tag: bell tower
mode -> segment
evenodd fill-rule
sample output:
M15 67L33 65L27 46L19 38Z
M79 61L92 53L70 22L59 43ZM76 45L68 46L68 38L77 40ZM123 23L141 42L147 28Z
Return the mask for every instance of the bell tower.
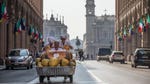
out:
M85 4L86 12L86 16L85 14L86 18L86 41L85 39L86 43L86 51L85 49L86 54L90 54L91 56L92 53L92 49L91 51L92 47L92 45L91 47L94 38L93 37L94 33L93 35L94 31L93 33L93 25L95 22L95 1L93 0L86 0L86 6Z
M93 0L86 0L86 6L85 4L86 10L86 15L94 15L95 17L95 1Z

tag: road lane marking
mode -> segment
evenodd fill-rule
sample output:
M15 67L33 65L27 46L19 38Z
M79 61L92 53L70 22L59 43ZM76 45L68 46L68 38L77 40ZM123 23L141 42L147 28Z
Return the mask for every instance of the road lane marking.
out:
M101 83L102 84L109 84L107 83L106 83L99 78L95 75L94 75L92 71L88 70L88 69L84 64L83 62L82 65L87 71L96 81L97 82Z

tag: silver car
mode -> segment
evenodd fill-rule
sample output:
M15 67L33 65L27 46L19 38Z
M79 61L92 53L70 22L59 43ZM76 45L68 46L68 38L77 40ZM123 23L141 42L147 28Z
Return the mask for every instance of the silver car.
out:
M27 69L34 67L33 66L33 60L32 56L29 55L29 53L28 49L11 49L9 53L5 62L6 64L6 69L9 69L9 66L12 70L14 67L27 67Z

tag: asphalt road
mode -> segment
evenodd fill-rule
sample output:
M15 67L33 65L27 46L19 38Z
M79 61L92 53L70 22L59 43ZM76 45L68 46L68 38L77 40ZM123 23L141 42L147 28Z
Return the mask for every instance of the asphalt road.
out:
M111 64L107 62L101 62L91 61L87 61L83 63L83 64L89 72L93 74L97 80L99 80L105 83L106 84L150 84L150 69L146 66L139 66L136 68L131 68L131 65L127 64L125 64L115 63Z
M29 82L36 78L37 76L35 68L27 70L28 69L21 67L23 68L16 68L13 70L7 70L3 69L5 70L0 70L0 83L11 83L9 84L15 83L13 84L17 83L20 83L21 84Z
M136 68L130 68L132 67L128 64L124 64L116 63L111 64L107 62L88 61L81 62L78 61L77 64L73 80L73 84L150 84L150 69L147 68L149 67L141 67L141 66L135 69ZM19 69L20 68L13 70L0 70L0 83L6 83L13 84L11 83L18 84L40 84L39 81L38 76L37 76L35 68L27 70L25 69L27 68L23 68ZM63 84L63 77L53 77L49 83L45 77L44 84ZM69 79L67 79L67 83L64 84L69 84Z

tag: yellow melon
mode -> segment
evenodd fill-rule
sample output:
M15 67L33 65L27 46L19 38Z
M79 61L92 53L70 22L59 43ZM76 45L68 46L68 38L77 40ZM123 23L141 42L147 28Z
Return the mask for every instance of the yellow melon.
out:
M43 67L40 61L39 63L38 61L37 66L39 67Z
M42 59L41 64L44 66L48 66L49 60L50 59Z
M69 64L69 60L68 60L64 58L61 60L61 66L68 66Z
M45 52L41 54L40 58L44 59L46 54Z
M70 49L69 45L64 45L64 49L69 50L70 50Z
M60 65L59 64L59 60L60 59L56 58L53 57L49 59L49 66L53 66L52 67Z
M71 59L70 62L70 66L76 66L76 61L73 59Z
M37 65L39 61L40 63L41 58L36 58L36 65Z

